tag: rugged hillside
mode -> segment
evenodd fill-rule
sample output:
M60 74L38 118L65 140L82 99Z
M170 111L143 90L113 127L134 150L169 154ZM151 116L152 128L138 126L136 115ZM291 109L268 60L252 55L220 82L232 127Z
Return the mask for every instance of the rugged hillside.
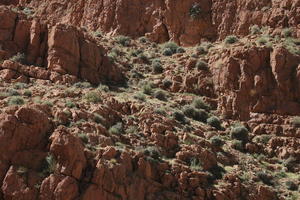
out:
M89 1L21 0L19 1L0 1L0 200L145 200L293 200L300 199L300 98L299 94L300 86L300 1L252 1L248 0L224 1L220 0L204 1L188 0L184 1L152 0Z

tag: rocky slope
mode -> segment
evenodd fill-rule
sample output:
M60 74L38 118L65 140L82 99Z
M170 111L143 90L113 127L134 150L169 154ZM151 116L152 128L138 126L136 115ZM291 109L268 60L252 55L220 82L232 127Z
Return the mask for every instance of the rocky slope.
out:
M300 149L300 95L300 42L299 21L300 1L224 1L220 0L204 1L189 0L185 1L126 1L68 1L18 0L20 1L0 1L0 195L0 200L48 200L52 199L63 200L158 200L241 200L295 200L300 198ZM177 44L171 42L163 43L173 39Z

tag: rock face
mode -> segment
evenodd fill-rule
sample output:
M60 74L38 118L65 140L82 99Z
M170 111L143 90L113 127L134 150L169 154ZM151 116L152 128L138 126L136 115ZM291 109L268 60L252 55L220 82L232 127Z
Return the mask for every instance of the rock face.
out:
M2 48L0 52L0 59L7 59L19 52L25 52L27 58L23 64L29 65L32 64L44 67L37 70L44 74L43 79L47 78L48 80L64 82L60 76L66 75L70 75L76 78L88 81L94 84L102 82L110 82L119 83L124 81L124 77L120 68L114 64L110 62L106 55L106 50L100 45L90 36L74 27L61 24L48 28L34 19L27 19L24 15L16 13L5 7L0 7L0 43ZM38 76L34 76L35 72L28 68L28 72L21 75L38 78ZM3 69L8 69L7 64L1 67ZM20 75L20 70L14 69L9 69L17 71Z
M241 48L237 47L225 52L220 60L211 60L213 66L215 87L219 97L219 106L225 116L247 120L250 116L250 112L289 115L297 115L300 111L299 80L300 56L293 55L284 48L277 48L272 51L267 48L254 47L246 48ZM220 66L218 63L222 63Z
M153 40L157 42L163 42L171 39L183 45L194 45L200 42L203 38L211 40L221 39L230 34L245 35L249 33L249 27L254 24L269 26L272 28L285 27L290 27L299 28L300 13L299 8L300 0L271 1L267 0L261 1L257 0L253 1L246 0L240 1L236 0L232 1L214 0L205 1L201 0L187 0L183 1L163 0L156 0L152 1L144 0L122 0L118 1L108 0L95 1L97 0L63 1L53 0L49 1L45 0L31 0L29 4L22 1L21 5L38 8L37 15L54 24L58 22L69 23L78 26L85 26L94 31L99 30L116 34L120 34L129 35L134 37L146 35Z

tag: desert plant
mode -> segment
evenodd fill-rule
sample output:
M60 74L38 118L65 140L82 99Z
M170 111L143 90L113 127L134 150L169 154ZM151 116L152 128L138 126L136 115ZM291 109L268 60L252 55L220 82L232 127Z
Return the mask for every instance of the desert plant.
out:
M201 60L199 60L198 62L197 60L196 67L198 70L207 70L208 68L208 64L205 62Z
M182 47L178 47L176 52L179 53L185 53L186 52L184 48Z
M147 156L153 157L152 158L157 160L160 159L161 155L158 148L153 146L151 146L147 147L144 151L144 154Z
M122 134L124 132L123 128L123 124L120 122L118 122L118 123L114 125L109 128L109 133L119 135L117 134Z
M248 139L248 134L249 132L247 128L243 126L235 126L237 127L233 127L230 132L231 136L231 138L242 141L244 144Z
M76 107L76 104L70 100L66 100L65 105L65 106L69 108L73 108Z
M32 94L31 90L25 90L23 93L24 96L31 97L32 95Z
M239 151L244 151L244 145L242 141L238 140L234 140L232 143L231 147L232 145L232 149L233 148Z
M46 105L50 107L53 107L54 103L51 101L47 100L41 103L44 105Z
M172 81L168 79L164 79L162 82L164 87L167 88L171 87L173 83Z
M106 120L103 118L104 117L96 113L94 113L93 117L94 115L94 121L97 123L102 123Z
M101 102L101 93L97 90L95 91L91 91L85 94L84 99L88 102L93 103L97 103Z
M163 68L160 60L158 59L154 59L152 62L152 66L153 70L152 71L156 74L158 74L163 72Z
M295 117L294 116L291 122L294 127L300 127L300 117L298 116Z
M210 143L214 146L218 147L222 147L224 145L224 141L218 136L212 136L214 137L210 138Z
M73 85L75 88L81 88L82 89L86 88L90 88L93 86L88 82L78 82Z
M45 158L43 166L43 171L42 169L43 174L48 175L54 173L56 169L57 162L55 158L52 154L50 154Z
M269 176L266 172L259 172L256 174L257 176L264 184L271 185L274 183L272 182L273 178L270 174Z
M175 113L174 111L172 115L174 119L180 122L185 123L186 123L186 119L184 114L180 111L175 111Z
M287 182L285 183L288 190L294 191L298 190L298 185L294 182L290 180L287 180L289 181L285 181Z
M208 115L206 111L202 109L197 109L194 107L189 105L185 105L187 106L184 106L182 110L185 115L186 116L195 120L199 121L206 122L206 121L208 117Z
M211 116L213 117L209 117L207 120L207 122L210 126L214 127L219 130L222 129L221 122L219 118L215 116Z
M82 141L83 143L87 144L89 140L88 136L84 133L83 134L82 132L78 134L78 136Z
M153 91L153 89L152 84L149 83L145 83L142 87L142 91L144 94L151 95Z
M261 33L261 30L259 26L258 25L254 25L249 28L250 32L252 35L259 34Z
M9 97L8 104L11 105L23 105L25 102L23 98L19 96L14 96L10 98Z
M18 53L9 59L12 61L17 62L22 64L26 64L26 57L24 53Z
M154 97L162 101L167 101L167 95L165 91L158 89L160 90L156 90L153 95Z
M195 158L191 158L190 163L190 169L194 171L199 171L203 170L203 168L201 162L200 163L199 159Z
M166 49L164 49L162 53L164 56L169 56L173 55L172 50L168 48Z
M176 53L178 48L179 48L177 44L174 42L166 42L168 43L164 43L162 46L162 47L164 51L167 50L171 52L167 52L172 54L170 55L172 55ZM165 55L164 52L163 55Z
M238 38L236 36L232 35L228 36L227 36L224 41L226 45L227 44L233 44L237 42L238 40Z
M141 43L145 43L149 40L145 37L140 37L139 40Z
M193 106L198 109L202 109L209 110L210 108L210 106L206 103L204 102L203 98L195 98L192 103Z
M126 47L130 45L131 39L129 37L125 36L118 36L116 39L118 43Z
M194 3L191 7L189 11L189 14L192 19L195 19L199 17L201 13L201 8L199 4L198 3Z
M17 90L9 88L8 90L7 88L7 92L9 96L20 96L20 94Z
M262 45L266 45L268 42L268 38L266 37L261 37L257 39L257 44Z
M133 96L135 99L142 101L145 101L146 99L146 97L143 93L139 92L137 93Z
M28 85L24 83L16 83L13 87L15 88L13 89L20 90L18 89L23 89L28 87Z
M154 111L154 113L165 116L167 115L166 110L163 108L156 108Z
M286 28L282 30L281 34L282 36L288 38L286 37L291 37L293 32L294 31L290 28Z

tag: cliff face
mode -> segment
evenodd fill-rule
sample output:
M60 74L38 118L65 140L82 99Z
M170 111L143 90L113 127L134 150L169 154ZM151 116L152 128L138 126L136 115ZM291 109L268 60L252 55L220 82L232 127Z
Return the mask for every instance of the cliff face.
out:
M22 5L37 8L36 14L44 20L54 23L60 22L72 24L78 26L84 26L94 31L99 30L116 34L129 35L135 37L146 35L156 42L164 42L170 39L175 41L184 46L190 46L199 43L202 39L215 40L222 39L227 35L233 34L244 36L249 33L249 27L254 24L262 26L269 26L274 29L285 27L293 27L298 30L298 35L300 34L299 29L300 14L299 10L300 0L273 1L265 0L261 1L237 0L232 1L220 0L187 0L183 1L163 0L155 0L151 1L143 0L122 0L118 1L108 0L103 0L99 1L93 0L67 1L49 0L33 0L29 3L21 2Z

